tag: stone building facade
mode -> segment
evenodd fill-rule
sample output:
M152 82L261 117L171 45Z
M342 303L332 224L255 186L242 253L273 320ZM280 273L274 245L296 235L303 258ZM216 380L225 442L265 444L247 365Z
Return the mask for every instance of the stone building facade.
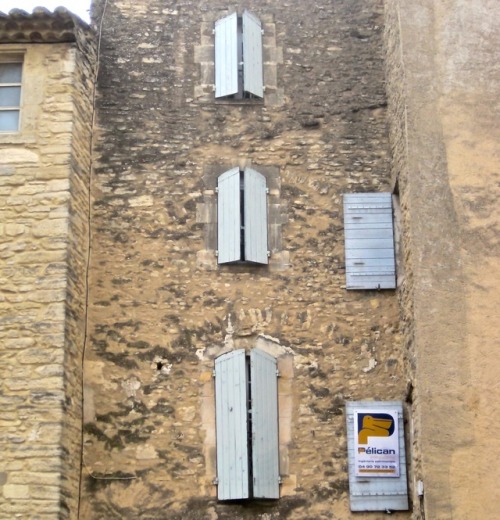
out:
M173 4L152 0L142 3L96 2L94 16L102 23L97 109L98 132L92 186L93 209L90 278L89 339L85 359L85 404L83 494L83 518L163 518L168 508L168 518L321 518L349 516L344 400L401 399L405 391L397 297L393 291L346 292L344 267L342 193L390 191L383 57L383 2L319 1L312 6L298 1L286 4L265 0L216 5L202 1ZM214 381L214 359L226 351L256 347L266 350L278 359L281 498L274 502L234 504L217 501ZM270 256L268 265L217 264L217 177L231 168L254 168L267 178ZM247 7L263 24L264 99L215 99L214 22Z
M500 13L498 3L490 1L409 2L386 1L387 80L392 151L392 179L399 189L404 224L405 278L400 291L404 340L412 423L412 460L415 478L423 482L423 496L414 496L414 512L429 519L497 518L498 514L494 497L499 495L494 483L500 472L493 460L498 454L498 446L491 434L491 420L498 412L498 363L495 353L499 333L495 317L499 302L498 186L499 90L498 52L500 35L496 22Z
M63 8L52 14L41 8L31 14L14 10L7 17L0 13L0 53L1 87L21 94L17 109L9 111L18 115L19 123L0 112L0 329L1 358L0 518L52 518L74 516L78 506L82 408L82 387L81 370L86 318L86 277L89 242L88 238L90 149L95 65L94 36L88 27ZM20 89L5 86L13 72L19 76Z
M0 470L0 518L39 518L208 520L213 519L309 520L386 517L385 511L350 512L345 404L354 401L403 402L410 504L407 511L392 512L397 519L495 519L495 466L488 469L495 442L488 433L495 379L493 315L498 296L494 158L498 79L494 65L498 44L493 2L450 0L439 7L429 0L347 0L230 2L142 0L94 0L93 32L66 12L13 13L0 19L0 55L23 55L23 125L19 132L0 133L1 228L2 368L8 375L2 382L2 449L7 463ZM257 350L276 362L279 375L276 389L280 486L278 500L218 500L217 441L216 361L237 352ZM346 290L343 194L395 193L397 290ZM256 171L265 184L268 259L221 263L221 176L232 169L241 177L245 194L247 171ZM217 97L216 22L247 10L262 24L263 95ZM251 243L246 231L237 240Z

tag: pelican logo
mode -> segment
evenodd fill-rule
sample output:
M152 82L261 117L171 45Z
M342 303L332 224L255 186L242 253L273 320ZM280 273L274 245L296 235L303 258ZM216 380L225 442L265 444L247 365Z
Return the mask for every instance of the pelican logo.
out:
M391 415L382 413L370 413L368 414L358 413L358 444L367 446L369 437L389 437L393 435L395 429L393 417ZM373 448L359 448L359 453L366 452L366 453Z

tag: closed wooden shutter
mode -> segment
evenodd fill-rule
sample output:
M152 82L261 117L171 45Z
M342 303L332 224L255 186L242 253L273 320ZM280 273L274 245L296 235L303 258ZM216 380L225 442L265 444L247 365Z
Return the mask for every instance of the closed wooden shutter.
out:
M392 197L390 193L365 193L361 194L344 194L345 259L346 267L346 289L392 289L396 287L394 242L392 207Z
M398 510L407 510L409 506L408 502L407 479L404 433L403 408L401 401L387 402L360 401L346 403L346 415L348 442L348 455L350 502L351 511L375 511ZM399 452L399 476L391 478L375 477L355 477L354 434L355 430L354 421L355 410L364 410L370 410L375 409L380 410L397 411L398 417Z
M245 245L245 260L248 261L267 265L268 261L267 227L267 195L266 178L261 174L251 168L246 168L244 172L244 213Z
M218 179L218 264L237 261L241 259L241 237L240 190L240 172L239 168L234 168L221 175Z
M252 454L253 476L253 496L257 498L279 499L279 452L278 419L277 370L276 359L259 349L252 349L251 354L251 405L252 427Z
M249 467L247 402L248 396L246 359L244 350L236 350L218 357L215 362L216 410L216 430L218 498L222 500L244 499L249 497Z
M252 94L261 98L263 97L263 56L262 33L262 28L260 20L248 11L244 11L243 16L243 59L244 81L244 90Z
M237 13L232 14L215 22L215 85L216 89L215 94L216 98L232 95L238 92L238 27Z

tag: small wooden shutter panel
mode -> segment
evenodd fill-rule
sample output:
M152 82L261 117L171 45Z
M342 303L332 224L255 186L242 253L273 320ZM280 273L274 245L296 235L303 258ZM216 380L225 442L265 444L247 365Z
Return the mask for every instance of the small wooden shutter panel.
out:
M262 33L262 29L260 20L248 11L244 11L243 16L243 56L244 78L244 90L252 94L261 98L263 97L263 56Z
M215 84L216 88L215 95L216 98L232 95L238 93L238 47L237 24L237 13L232 14L215 22Z
M249 497L249 463L248 456L247 375L245 350L236 350L218 357L215 362L216 410L216 431L218 494L219 500L245 499Z
M218 264L237 261L241 259L241 241L240 188L240 173L239 168L234 168L221 175L218 179Z
M259 349L252 349L251 354L251 403L252 425L252 452L253 474L253 496L258 498L279 499L279 448L278 423L277 366L276 359Z
M392 289L396 287L394 242L392 207L392 197L390 193L362 193L358 194L344 194L345 259L346 265L346 289Z
M364 401L346 403L346 416L348 440L348 457L349 477L350 507L351 511L375 511L398 510L408 510L409 505L408 501L407 476L404 434L403 407L401 401L386 402ZM354 433L355 429L354 422L354 410L364 408L368 410L375 409L397 410L398 414L399 450L399 459L400 473L398 478L355 477Z
M267 195L266 178L258 172L250 168L246 168L244 172L244 216L245 238L245 260L248 261L267 265L268 261L267 226Z

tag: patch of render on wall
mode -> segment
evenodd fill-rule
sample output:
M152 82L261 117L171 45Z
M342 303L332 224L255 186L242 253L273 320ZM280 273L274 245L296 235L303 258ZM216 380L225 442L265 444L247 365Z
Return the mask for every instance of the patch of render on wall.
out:
M200 25L200 45L194 47L194 60L199 66L200 73L198 85L194 86L194 97L198 102L205 103L230 104L236 105L247 104L262 104L262 100L250 99L231 100L223 99L216 100L214 91L215 77L215 52L214 25L217 20L235 11L230 9L220 12L214 16L213 12L205 14ZM262 23L263 31L263 75L265 91L264 96L264 105L269 106L282 106L284 102L284 89L278 87L278 65L283 64L283 48L276 45L276 25L272 14L266 14L256 13Z
M287 222L287 208L280 199L281 186L280 169L275 166L254 165L249 161L242 161L239 157L232 162L227 161L223 163L206 165L204 169L203 181L204 185L203 202L198 204L196 217L197 223L204 224L205 230L204 237L204 249L197 252L197 262L199 266L211 270L224 267L218 265L216 256L217 246L217 197L216 190L218 177L223 173L236 166L242 169L250 166L266 177L267 187L269 191L268 198L268 247L271 254L268 267L259 267L273 271L281 271L286 269L290 266L289 252L283 250L282 241L282 225ZM239 269L249 269L248 264L226 266L232 270Z
M214 483L217 475L216 464L216 434L215 411L215 382L213 377L215 360L218 356L237 349L245 349L248 353L252 348L257 348L276 358L278 371L279 456L279 469L282 482L280 489L280 497L294 495L296 486L296 475L290 473L289 460L289 452L292 436L293 392L294 368L294 351L289 347L283 346L278 339L266 335L260 334L240 336L233 328L230 314L227 319L224 343L217 345L211 345L200 350L197 355L201 362L201 375L200 379L202 383L201 404L202 427L205 433L204 444L204 452L206 475L204 490L204 495L213 497L217 496L217 488Z

